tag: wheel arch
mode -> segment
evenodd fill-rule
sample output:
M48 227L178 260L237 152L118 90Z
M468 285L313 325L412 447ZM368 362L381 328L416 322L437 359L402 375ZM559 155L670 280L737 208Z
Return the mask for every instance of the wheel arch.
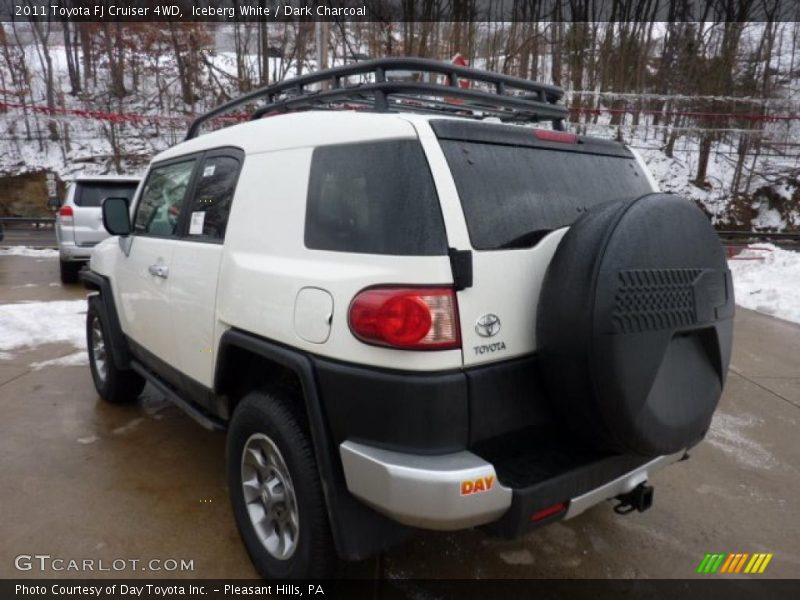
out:
M292 382L292 376L299 387L296 391L302 394L302 403L310 434L318 470L321 479L335 546L340 557L347 560L362 560L409 537L411 530L388 519L369 508L354 498L347 489L339 453L329 432L316 381L313 360L306 354L239 330L231 329L223 334L219 342L214 381L214 392L219 397L226 397L230 417L244 388L236 379L242 377L245 385L254 384L270 374L277 375L280 380ZM258 377L253 377L252 369L258 369Z
M80 272L80 278L88 290L98 292L100 317L105 326L111 347L115 366L120 369L129 369L131 360L130 352L122 330L112 291L111 284L108 278L90 270L85 270Z

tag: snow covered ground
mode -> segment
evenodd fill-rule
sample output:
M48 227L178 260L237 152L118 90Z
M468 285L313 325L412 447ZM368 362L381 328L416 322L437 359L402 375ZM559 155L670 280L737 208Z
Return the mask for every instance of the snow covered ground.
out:
M0 256L18 256L40 258L53 258L58 256L59 254L58 250L45 248L34 248L23 246L13 246L9 247L0 248Z
M88 363L86 348L85 328L86 300L71 300L69 301L31 302L7 304L0 304L0 360L12 360L18 352L45 344L56 343L69 343L77 349L75 353L55 359L29 365L35 369L57 365L79 365Z
M737 304L746 308L794 322L800 323L800 252L785 250L770 244L752 244L728 263L732 272Z

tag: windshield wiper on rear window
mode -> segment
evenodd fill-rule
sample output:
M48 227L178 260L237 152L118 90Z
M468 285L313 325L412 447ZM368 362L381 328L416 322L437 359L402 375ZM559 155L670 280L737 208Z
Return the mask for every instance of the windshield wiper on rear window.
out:
M532 247L537 244L540 240L552 231L554 229L539 229L537 230L529 231L497 246L495 249L506 249L527 248Z

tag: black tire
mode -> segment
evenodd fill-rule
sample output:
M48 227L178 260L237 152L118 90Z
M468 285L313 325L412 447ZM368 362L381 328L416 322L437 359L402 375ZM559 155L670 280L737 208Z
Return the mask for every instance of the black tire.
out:
M89 297L86 323L87 345L91 375L96 389L99 395L104 401L116 404L123 404L135 401L141 393L145 385L145 380L137 373L128 369L119 369L115 364L112 346L109 342L108 328L100 297L96 295ZM96 342L97 328L102 338L103 351L104 355L100 356L99 348Z
M560 243L547 270L541 292L537 322L543 380L555 407L579 438L611 451L651 456L677 452L698 442L707 430L721 394L731 354L734 307L732 279L719 239L705 215L690 201L668 194L650 194L634 200L604 204L590 210L573 224Z
M332 576L337 560L331 534L326 505L310 438L301 415L296 414L289 408L302 402L281 391L258 391L248 393L238 405L231 421L227 439L226 456L229 491L236 523L251 560L261 576L267 579L308 578L326 578ZM295 507L298 525L295 546L290 556L277 559L269 550L256 530L247 507L243 486L244 478L243 454L249 441L265 437L274 444L289 475L288 485L282 485L285 493L288 486L294 492L285 496L294 499L294 503L288 501L283 505L286 512ZM279 503L269 514L274 514L282 507ZM274 531L283 531L283 525L275 526ZM260 502L257 498L251 504Z
M78 275L83 263L78 262L72 262L60 260L60 278L62 283L67 284L74 284L78 282Z

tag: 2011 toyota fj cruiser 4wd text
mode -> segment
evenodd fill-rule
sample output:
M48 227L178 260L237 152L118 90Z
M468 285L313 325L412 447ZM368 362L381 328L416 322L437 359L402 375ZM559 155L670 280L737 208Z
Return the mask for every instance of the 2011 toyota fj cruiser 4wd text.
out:
M617 512L648 509L654 494L648 482L657 470L682 458L704 437L719 399L730 359L734 302L730 273L715 232L697 206L673 195L660 194L638 155L619 143L565 133L561 89L499 74L422 59L384 59L330 69L253 92L206 114L193 124L186 141L156 156L134 200L106 198L102 212L112 238L97 245L84 279L90 289L87 332L92 378L101 397L110 402L133 401L148 381L210 429L227 429L228 482L236 522L255 566L264 577L328 576L337 557L360 560L408 537L418 528L450 530L480 526L500 535L517 536L537 526L574 517L603 500L617 498ZM226 111L254 105L253 120L198 136L200 126L226 122ZM400 82L385 75L394 68L418 74ZM537 121L552 122L552 130L523 126Z

